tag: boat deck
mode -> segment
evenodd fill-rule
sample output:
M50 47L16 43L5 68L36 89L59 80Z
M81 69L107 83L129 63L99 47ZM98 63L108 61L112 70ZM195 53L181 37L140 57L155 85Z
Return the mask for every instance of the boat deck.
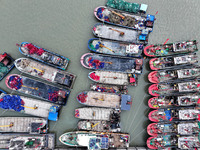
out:
M104 65L101 67L96 67L98 66L91 68L93 69L109 71L114 71L127 73L131 73L135 72L136 63L136 59L127 58L123 57L112 57L104 55L92 54L88 54L88 55L84 57L84 64L86 64L86 66L89 66L89 61L87 61L91 58L93 60L97 60Z
M98 76L100 76L99 81L101 83L113 84L122 85L128 85L128 75L125 73L114 72L104 71L95 71L95 74Z
M46 124L47 126L47 120L45 119L40 118L26 117L1 117L0 120L0 132L17 132L34 133L40 133L40 129L44 127ZM39 129L37 129L38 127Z
M75 109L79 111L79 116L78 118L82 119L97 120L105 120L109 121L110 119L111 114L113 113L113 109L105 109L93 107L89 107L91 108L83 108Z
M97 37L99 37L115 40L129 42L133 43L137 43L138 41L137 42L138 36L138 31L125 28L123 28L112 26L100 24L97 24L95 25L96 31L93 32L99 36ZM121 36L119 32L116 32L118 31L123 32L124 32L123 36L122 34ZM116 31L113 30L118 30Z
M40 98L49 102L56 103L56 104L65 105L67 101L68 97L70 93L71 92L67 89L60 88L59 86L53 86L36 80L23 76L19 76L21 79L23 83L19 89L17 90L18 92L34 96L38 98ZM57 93L58 95L58 96L54 98L54 97L50 95L54 95L52 94ZM64 91L64 98L63 95L59 95L59 91L62 94ZM14 74L13 76L15 76Z
M86 103L83 103L91 106L105 107L116 108L120 108L120 105L121 97L115 94L103 93L99 92L89 91L87 94L88 97L85 99L87 99Z
M47 102L34 99L26 97L21 96L19 97L23 100L24 104L26 107L23 108L25 109L20 112L28 114L35 116L37 116L41 117L48 118L50 109L55 106L58 106L52 103ZM37 109L32 109L35 107L37 107ZM16 95L11 95L14 96Z
M35 135L31 134L0 134L0 149L8 149L11 143L9 142L15 139L16 138L22 137L33 138L37 138L41 139L43 146L43 148L54 149L55 139L55 138L54 134L33 134ZM37 150L41 149L40 145L38 148L26 149L27 150ZM17 146L19 146L18 144Z
M75 77L76 76L72 74L65 71L62 71L53 67L49 66L39 62L26 58L20 58L15 61L15 65L17 68L19 70L24 73L30 74L30 75L38 77L51 82L55 82L63 85L69 87L67 88L71 88L74 82Z

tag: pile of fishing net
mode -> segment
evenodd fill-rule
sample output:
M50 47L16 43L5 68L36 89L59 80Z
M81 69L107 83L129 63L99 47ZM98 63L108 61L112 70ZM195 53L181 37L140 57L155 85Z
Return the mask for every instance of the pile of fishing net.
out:
M86 102L87 94L85 92L81 92L83 93L79 94L77 98L78 98L78 99L81 103L85 103Z
M99 60L95 59L91 59L93 58L91 57L88 59L89 67L91 67L95 69L103 68L104 67L104 63Z
M138 13L140 9L140 4L134 3L126 2L123 0L108 0L106 4L107 6L112 8L120 10L134 13Z
M9 84L8 82L9 86L13 89L16 89L17 90L21 88L23 84L22 80L23 79L17 76L11 76L9 79Z
M58 101L58 91L52 91L50 88L48 91L48 96L49 94L48 100L55 102Z
M96 75L94 72L90 74L90 77L94 80L98 81L100 78L100 76Z
M21 100L20 96L16 95L10 96L12 95L7 95L3 96L0 100L0 108L5 109L12 109L19 112L23 110L24 110L24 106L23 108L24 103L22 99Z
M23 46L29 50L29 54L36 54L40 56L45 52L42 48L38 48L32 44L30 43L26 44L25 46Z

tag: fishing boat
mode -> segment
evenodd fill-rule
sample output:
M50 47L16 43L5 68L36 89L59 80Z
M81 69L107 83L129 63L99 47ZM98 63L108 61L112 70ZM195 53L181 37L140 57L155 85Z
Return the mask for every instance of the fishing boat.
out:
M80 61L82 65L83 66L88 69L93 69L97 70L110 71L120 72L127 73L132 73L141 74L143 69L143 59L136 59L124 57L111 56L103 55L92 53L87 53L83 55L82 56Z
M188 81L184 82L168 83L152 84L149 88L148 90L150 95L151 94L153 96L170 95L176 94L180 93L181 94L198 92L200 88L200 82L198 81Z
M114 0L107 0L106 6L116 9L126 11L132 13L137 13L142 14L146 13L146 12L148 5L146 4L142 4L127 2L123 0L118 1Z
M55 135L53 134L19 134L13 133L11 134L0 134L0 139L1 143L0 145L0 149L18 150L41 150L46 149L50 150L54 149L55 141Z
M155 19L155 16L153 15L148 15L146 16L142 15L137 15L129 13L120 10L109 8L104 6L100 6L96 8L95 7L94 14L95 16L98 20L109 24L118 26L132 29L141 30L145 29L149 31L150 32L152 32Z
M50 102L61 105L65 105L67 100L70 93L71 92L67 89L61 88L57 86L57 87L41 82L37 80L33 79L23 76L17 74L13 74L7 77L5 82L7 87L12 90L14 90L18 92L36 97L47 101Z
M0 54L0 81L13 69L14 65L14 60L10 55L5 52L2 54Z
M197 45L197 41L195 40L189 40L187 41L179 42L163 44L150 45L144 48L144 53L146 56L153 57L168 56L172 55L176 55L190 53L197 51L198 51Z
M149 107L155 109L164 108L175 107L192 106L200 105L200 95L198 94L186 94L184 95L165 96L162 96L150 98L148 102Z
M154 137L159 135L172 134L186 135L190 135L199 134L200 132L200 122L194 122L196 121L190 122L180 122L176 121L178 122L163 123L165 122L156 123L152 123L148 125L147 130L147 131L150 136L154 136Z
M111 121L115 121L119 122L120 120L120 112L122 111L118 110L117 110L109 108L105 108L91 107L85 107L81 108L75 109L75 117L80 119L91 120L100 120Z
M102 92L113 93L118 94L116 95L127 94L128 92L128 88L125 86L110 85L102 84L94 83L90 85L90 89L94 91Z
M190 54L188 55L176 56L172 56L156 58L152 58L149 62L150 67L152 70L156 70L172 68L178 68L183 67L187 65L191 65L197 63L198 63L198 56L195 55L197 54Z
M0 97L0 108L7 110L15 111L18 112L28 114L35 116L46 118L53 121L57 121L58 117L58 111L60 110L60 106L44 101L42 101L35 99L27 97L25 97L17 95L1 94Z
M200 120L200 109L197 107L192 107L190 108L170 108L154 110L150 112L148 116L150 120L154 122L169 121L178 121L182 120L180 121L195 120Z
M88 48L93 52L99 53L102 54L116 55L120 56L131 57L141 57L144 45L142 44L128 43L110 40L99 39L97 38L93 38L88 41Z
M62 70L66 70L67 67L69 63L69 59L65 57L50 51L45 49L32 44L32 43L27 42L23 42L20 44L15 44L19 47L19 51L24 55L31 58L51 66L58 68Z
M84 91L80 93L79 93L77 97L77 101L82 104L89 106L101 107L105 107L117 109L126 110L130 110L132 102L131 96L129 95L121 94L123 95L118 95L111 93L100 92L92 91Z
M94 72L90 72L88 76L89 78L90 79L95 82L106 84L110 84L126 86L129 85L133 86L137 86L138 82L138 76L136 74L128 73L130 74L126 73L117 72L103 71L92 71Z
M82 147L87 147L88 149L89 150L96 150L114 148L128 148L129 146L130 139L130 135L125 133L121 133L95 132L80 131L76 131L74 132L69 132L65 133L59 137L60 142L65 145L71 146Z
M47 133L48 127L47 123L48 123L46 119L42 118L34 117L0 117L0 133L13 133L11 132L17 133L17 132L21 133L38 134L43 133Z
M79 130L93 131L104 132L119 132L121 131L120 124L119 122L102 121L100 120L80 120L79 122L78 120L78 124L77 126Z
M194 150L198 148L200 148L200 142L199 137L198 135L190 136L171 135L160 135L162 136L152 137L148 138L147 140L147 144L148 148L153 149L166 149L164 148L185 149Z
M33 76L36 77L40 78L53 83L57 83L62 85L68 88L72 88L75 80L76 76L72 74L65 71L62 71L53 67L49 66L39 62L32 60L28 58L20 58L16 60L15 61L15 66L18 70L22 72Z
M141 30L143 31L138 30L134 30L121 27L118 27L110 25L106 25L102 23L98 23L94 25L93 29L93 33L96 37L100 38L104 38L106 39L120 41L134 43L139 43L148 44L148 39L149 31L146 29Z
M148 80L153 83L172 82L177 81L177 80L181 80L198 78L200 75L200 67L198 66L191 66L190 68L182 69L165 70L153 71L148 75Z

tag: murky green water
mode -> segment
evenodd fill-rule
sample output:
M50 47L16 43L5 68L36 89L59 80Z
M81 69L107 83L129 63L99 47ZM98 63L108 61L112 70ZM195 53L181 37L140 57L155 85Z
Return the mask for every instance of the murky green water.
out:
M31 42L39 46L53 51L70 58L71 61L67 71L74 73L78 76L75 83L74 88L71 92L67 106L63 107L58 122L50 122L50 131L56 133L57 139L57 145L61 145L58 140L58 137L65 132L75 130L78 119L74 118L74 109L78 107L82 107L75 99L76 95L81 91L88 89L91 82L87 77L89 70L82 67L79 61L81 55L89 51L87 47L87 40L94 37L91 31L93 25L98 22L93 15L94 8L101 5L105 5L106 0L33 0L0 0L0 52L6 51L12 55L15 58L24 57L19 52L15 44L25 41ZM200 40L199 36L200 34L199 26L200 22L199 16L200 0L133 0L129 2L148 3L148 13L155 14L158 10L157 19L155 23L154 30L149 39L149 43L163 43L168 37L172 43L173 42L182 40L195 39ZM139 79L139 87L129 87L129 94L134 96L133 105L131 110L122 112L122 130L131 134L131 146L145 146L146 140L148 136L146 132L146 128L149 123L147 116L150 110L147 105L147 101L150 97L147 93L147 89L150 84L147 80L147 76L149 69L146 62L144 72ZM19 113L0 110L0 116L26 116ZM4 80L0 82L0 87L7 92L12 92L5 87ZM15 69L13 69L11 73L20 73Z

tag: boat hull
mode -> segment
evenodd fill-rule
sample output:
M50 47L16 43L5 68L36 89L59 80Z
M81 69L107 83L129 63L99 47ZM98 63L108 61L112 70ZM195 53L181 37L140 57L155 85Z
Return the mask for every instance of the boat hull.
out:
M146 29L150 32L152 32L155 18L155 16L151 15L144 16L134 15L129 13L114 9L103 6L98 6L100 7L95 8L94 13L95 17L100 21L113 25L114 25L131 29L140 30ZM151 21L150 19L151 17Z
M93 69L107 71L111 71L127 73L133 73L140 74L142 73L143 65L143 59L134 59L122 57L111 57L104 55L100 55L92 53L87 53L82 56L80 61L81 61L82 66L83 66L88 69Z
M0 95L1 103L0 108L7 110L15 111L18 112L28 114L35 116L46 118L53 121L57 121L58 117L58 113L60 109L60 106L55 104L31 98L21 96L17 95L2 94Z
M16 91L21 93L30 95L47 101L50 102L61 105L65 105L69 96L70 92L69 90L53 86L36 80L15 74L13 74L7 77L5 82L8 88L12 90L16 90Z
M143 49L143 44L136 44L132 43L118 42L111 40L105 40L101 39L101 40L97 38L93 38L88 41L88 47L90 51L102 54L117 55L117 56L130 57L136 57L141 58L142 53Z
M197 44L196 40L191 40L193 41L188 41L172 43L168 43L163 45L163 44L154 45L150 45L144 48L144 54L149 57L156 57L167 56L178 55L183 54L190 53L198 51Z
M43 133L47 133L48 124L47 120L43 118L33 117L1 117L0 122L0 133L13 133L11 132L18 133L16 132L21 133L38 134Z
M38 62L27 58L20 58L16 60L15 61L15 65L18 70L22 72L42 79L53 83L57 83L64 86L68 88L72 88L76 77L74 74L64 71L60 70L50 66Z
M57 68L62 70L66 70L67 67L69 62L69 59L65 57L55 53L47 50L43 48L39 47L28 42L22 42L20 46L19 45L19 49L20 53L21 53L26 56L41 62L46 64ZM26 48L23 49L21 48L28 44L31 44L33 48L34 46L36 50L37 49L38 49L37 53L33 51L33 52L30 53L28 49L27 51L27 48ZM41 49L41 53L39 52Z
M148 39L149 31L145 29L141 30L143 31L138 31L125 28L112 26L110 25L105 25L100 23L96 23L98 24L95 24L92 31L93 31L93 33L96 37L103 38L111 40L121 41L125 42L134 43L141 43L145 45L148 44Z

